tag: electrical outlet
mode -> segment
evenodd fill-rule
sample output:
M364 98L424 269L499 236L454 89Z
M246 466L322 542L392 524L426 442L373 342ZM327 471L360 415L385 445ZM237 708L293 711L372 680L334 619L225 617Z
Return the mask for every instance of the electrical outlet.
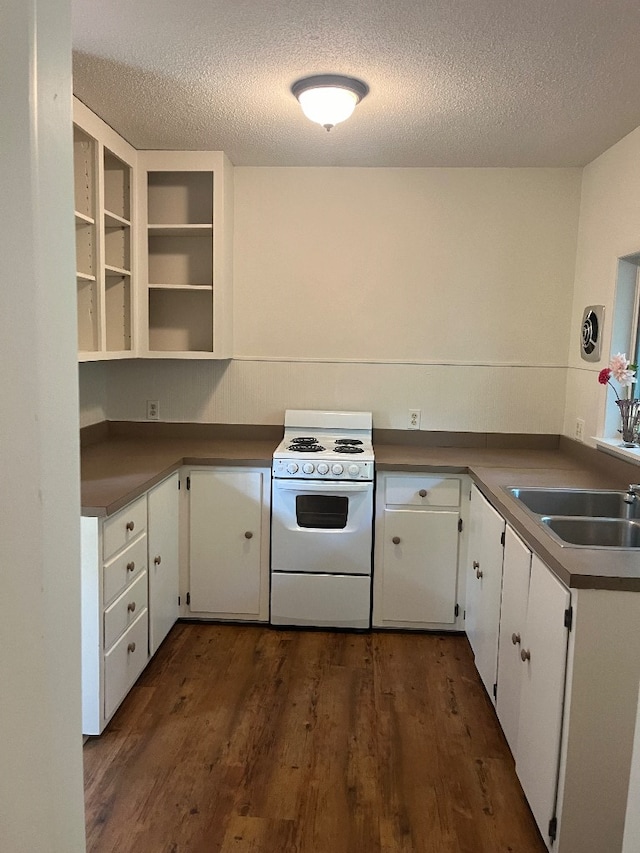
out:
M408 415L408 429L417 430L420 428L421 410L409 410Z
M147 420L159 420L159 401L155 400L147 400Z
M575 428L575 439L582 442L584 441L584 433L585 423L584 419L577 418Z

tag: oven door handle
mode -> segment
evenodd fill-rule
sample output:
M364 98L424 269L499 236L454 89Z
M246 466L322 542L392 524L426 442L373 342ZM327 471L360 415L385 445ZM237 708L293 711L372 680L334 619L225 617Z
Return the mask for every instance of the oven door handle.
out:
M365 492L371 490L373 485L372 481L354 482L308 480L287 480L273 479L273 488L282 491L311 492L336 493L348 493Z

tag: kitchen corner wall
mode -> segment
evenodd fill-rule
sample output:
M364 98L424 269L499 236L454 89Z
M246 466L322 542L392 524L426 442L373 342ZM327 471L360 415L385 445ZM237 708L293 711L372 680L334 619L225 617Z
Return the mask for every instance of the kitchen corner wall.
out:
M79 364L80 427L84 427L107 419L107 374L108 362L90 362Z
M605 390L597 383L597 373L608 363L611 353L612 323L615 299L618 258L640 252L640 127L604 153L584 169L583 177L570 341L570 350L563 434L574 437L576 418L584 418L586 442L594 445L591 436L604 434ZM584 308L592 304L605 304L605 319L601 361L597 363L584 362L580 356L581 319Z
M108 419L144 420L146 399L158 399L162 420L243 423L281 423L285 407L372 409L375 427L406 428L408 408L422 409L421 429L550 433L562 431L581 180L579 169L373 169L240 167L235 169L234 274L234 358L231 362L135 360L97 365L81 365L82 418L87 424L99 415L101 398Z

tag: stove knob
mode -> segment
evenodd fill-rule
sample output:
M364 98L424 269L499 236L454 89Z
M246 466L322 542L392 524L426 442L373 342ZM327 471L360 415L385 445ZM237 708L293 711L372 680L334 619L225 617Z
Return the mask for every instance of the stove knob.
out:
M317 472L322 475L326 475L328 473L329 469L329 468L328 464L324 463L319 463L317 467Z
M343 468L342 464L338 463L334 464L333 463L331 470L334 475L338 475L342 473L344 469Z
M349 474L352 476L356 476L359 472L359 466L355 464L351 464L348 469Z
M294 474L298 471L298 467L297 463L293 462L291 462L287 464L287 469L288 473L293 474Z
M304 463L302 469L305 474L309 474L313 473L314 469L314 464L309 462L305 462L307 463Z

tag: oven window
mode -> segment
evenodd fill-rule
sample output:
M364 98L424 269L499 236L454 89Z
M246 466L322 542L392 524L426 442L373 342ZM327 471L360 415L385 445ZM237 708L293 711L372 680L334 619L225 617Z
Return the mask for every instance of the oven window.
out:
M297 495L296 500L296 517L298 526L303 528L342 529L346 528L348 513L348 498L344 496L316 495Z

